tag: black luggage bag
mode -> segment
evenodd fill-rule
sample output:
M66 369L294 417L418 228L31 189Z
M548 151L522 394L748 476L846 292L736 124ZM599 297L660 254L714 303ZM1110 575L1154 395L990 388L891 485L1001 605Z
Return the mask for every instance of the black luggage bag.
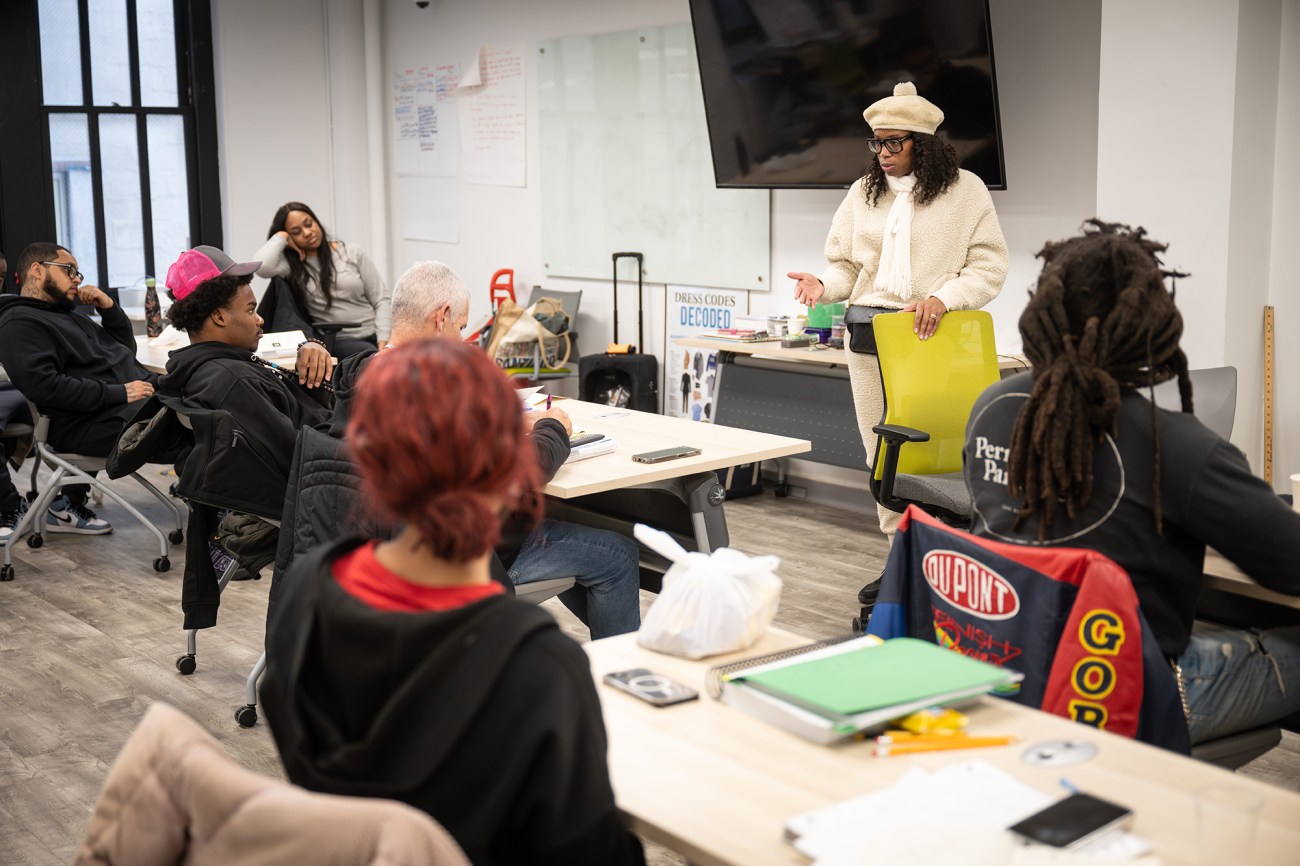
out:
M642 275L643 257L640 252L613 253L614 283L614 342L609 348L615 350L619 334L617 262L622 257L636 258L638 267L638 341L636 345L624 347L626 352L608 351L604 353L582 356L579 365L579 395L581 400L655 413L659 412L658 387L658 361L654 355L636 352L638 347L643 347L643 280Z

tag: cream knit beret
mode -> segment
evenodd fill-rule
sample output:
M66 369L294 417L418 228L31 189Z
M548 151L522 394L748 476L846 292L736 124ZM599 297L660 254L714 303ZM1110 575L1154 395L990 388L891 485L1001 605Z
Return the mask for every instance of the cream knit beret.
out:
M895 85L892 96L883 98L870 105L862 114L872 129L889 129L934 134L945 117L943 111L926 99L918 95L915 85L910 81Z

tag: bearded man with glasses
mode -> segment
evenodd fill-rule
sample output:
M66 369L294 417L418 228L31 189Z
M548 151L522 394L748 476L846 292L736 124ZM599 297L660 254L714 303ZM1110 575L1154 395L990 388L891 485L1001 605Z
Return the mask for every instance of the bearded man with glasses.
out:
M117 304L99 288L84 283L74 255L57 244L45 242L29 245L18 258L18 272L22 282L21 296L0 295L0 361L12 383L50 419L49 444L53 449L91 456L108 456L143 399L153 394L158 377L141 366L135 358L136 345L130 320ZM88 485L66 485L49 507L44 531L100 535L111 532L112 526L86 507ZM101 323L75 311L77 304L97 307Z

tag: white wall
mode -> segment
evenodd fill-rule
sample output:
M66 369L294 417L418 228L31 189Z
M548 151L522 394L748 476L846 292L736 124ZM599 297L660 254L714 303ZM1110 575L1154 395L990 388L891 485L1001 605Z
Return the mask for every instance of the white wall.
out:
M1284 150L1300 130L1300 0L1091 0L1068 4L990 0L1009 186L993 197L1013 255L1005 293L992 306L1002 351L1019 349L1016 321L1039 266L1033 256L1046 240L1070 236L1089 215L1141 224L1171 245L1168 262L1194 274L1178 286L1187 327L1184 343L1195 367L1231 363L1239 367L1242 386L1235 440L1260 467L1260 324L1265 300L1278 308L1276 481L1300 466L1300 397L1287 374L1300 353L1286 338L1300 323L1286 252L1300 234L1300 176ZM229 245L234 252L257 249L275 206L294 196L312 203L335 234L365 240L370 226L365 140L366 104L361 84L364 35L359 24L361 0L221 0L216 7L224 185ZM534 45L542 39L688 21L687 0L547 0L432 0L424 11L408 0L383 0L382 33L385 75L410 64L471 61L481 43L518 45L526 49L529 81L535 81ZM372 251L391 279L417 259L438 258L458 269L473 291L474 315L487 310L487 281L498 267L513 267L522 293L534 284L584 291L582 323L586 349L602 347L612 322L608 282L546 278L541 248L536 99L529 93L526 187L459 185L460 243L443 245L401 238L401 203L388 194L389 247ZM818 269L826 227L842 192L774 191L772 198L772 293L750 293L755 313L792 311L785 271ZM662 356L663 292L656 284L646 294L648 348ZM383 89L385 160L392 145L388 81Z
M221 0L213 4L216 82L225 250L237 258L251 257L264 242L274 213L287 200L305 201L317 213L333 237L368 243L370 222L368 188L361 8L359 0ZM387 274L385 256L375 256L381 271Z
M1033 254L1046 240L1071 234L1094 209L1098 34L1101 0L1073 3L1061 9L1028 0L993 0L992 11L996 58L1010 188L993 196L1014 257L1006 295L992 306L1001 345L1009 352L1020 348L1016 320L1036 270ZM540 40L573 33L589 33L689 21L689 5L683 0L596 4L583 0L557 0L540 5L519 0L434 0L426 11L404 2L389 2L385 8L385 39L388 70L429 62L468 61L481 42L533 46ZM538 150L535 136L528 141L528 188L520 189L460 185L461 241L454 245L394 239L394 273L422 257L440 258L458 269L474 291L475 314L487 310L487 280L498 267L515 267L517 285L584 289L583 310L586 325L587 347L605 343L604 329L611 327L609 283L546 278L540 247L540 196L536 185ZM751 311L764 314L796 311L784 274L791 270L819 270L829 220L844 193L834 190L774 191L772 202L772 293L751 292ZM650 348L662 353L663 292L655 285L647 294L647 329L658 336ZM390 200L390 216L395 232L400 224L400 202ZM1043 119L1064 103L1072 108L1047 124ZM536 129L536 101L528 105L529 128ZM529 76L536 71L530 50Z
M1274 306L1277 331L1274 384L1278 398L1274 419L1274 483L1277 490L1287 490L1289 474L1300 472L1300 341L1295 337L1300 331L1300 279L1295 258L1300 232L1300 166L1295 158L1295 147L1300 138L1300 0L1285 0L1279 25L1280 41L1275 148L1272 168L1274 193L1270 251L1269 302Z

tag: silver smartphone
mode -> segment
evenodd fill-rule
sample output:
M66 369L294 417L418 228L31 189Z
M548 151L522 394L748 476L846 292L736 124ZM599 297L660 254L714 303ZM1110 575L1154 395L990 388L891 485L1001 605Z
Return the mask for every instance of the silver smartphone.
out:
M697 455L701 453L701 449L690 446L677 446L660 450L631 455L634 461L642 463L655 463Z
M1123 826L1132 819L1132 812L1127 808L1087 794L1074 793L1013 825L1009 829L1014 833L1032 841L1060 848L1074 848L1079 847L1106 833Z
M644 668L638 668L608 673L603 678L604 682L614 687L627 692L655 706L664 706L697 699L699 694L696 690Z

